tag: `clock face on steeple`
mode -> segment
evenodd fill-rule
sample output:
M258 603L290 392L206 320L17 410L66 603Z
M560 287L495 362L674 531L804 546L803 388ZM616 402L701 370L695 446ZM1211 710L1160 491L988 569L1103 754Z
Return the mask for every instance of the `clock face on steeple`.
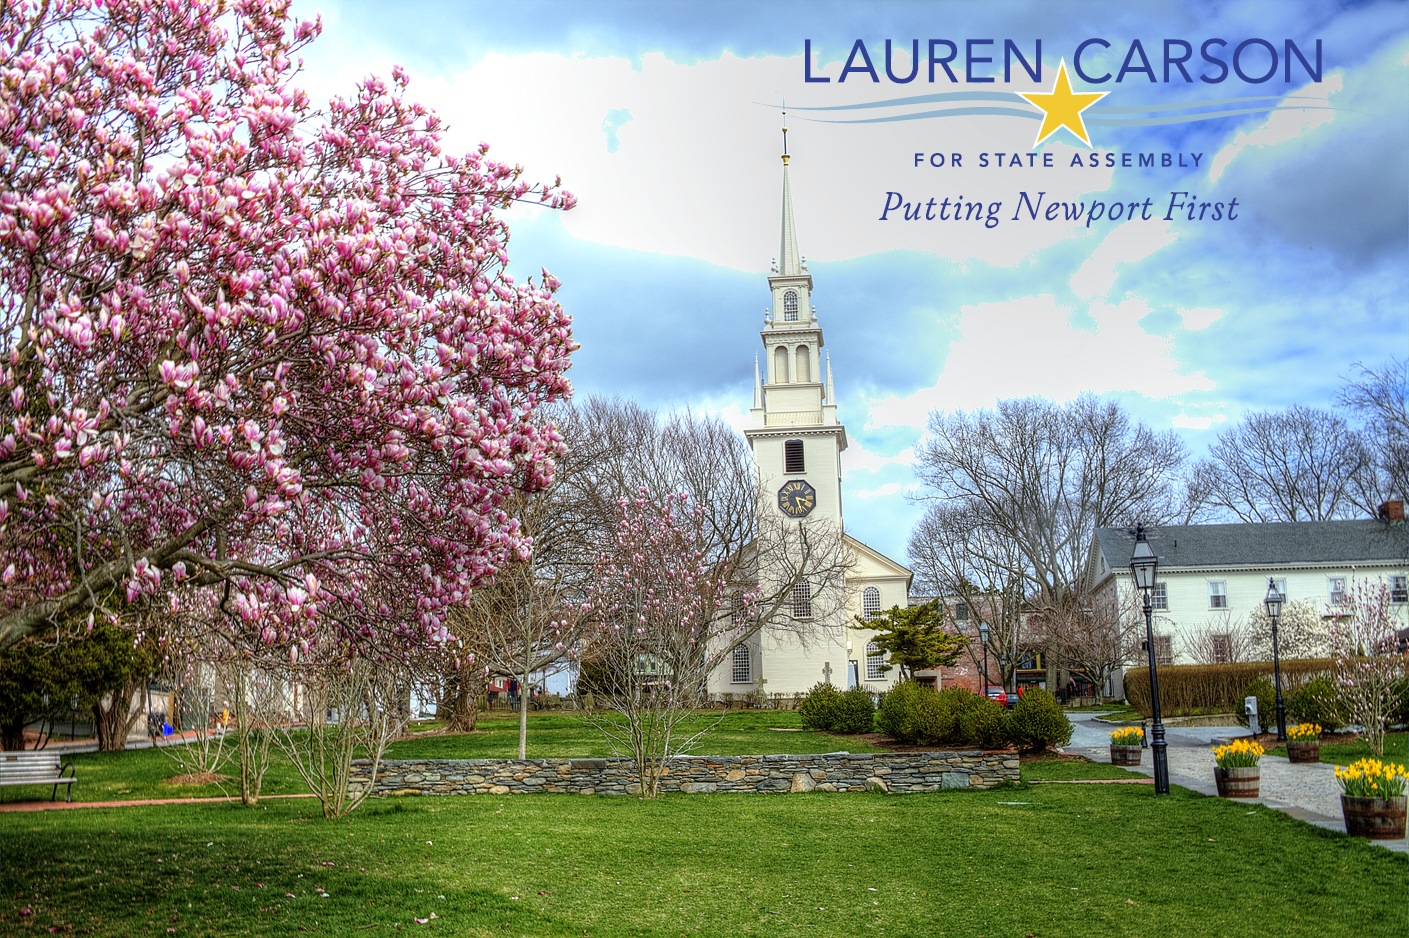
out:
M784 483L778 492L778 504L783 513L791 517L798 518L804 517L812 511L816 504L816 491L806 480L795 479Z

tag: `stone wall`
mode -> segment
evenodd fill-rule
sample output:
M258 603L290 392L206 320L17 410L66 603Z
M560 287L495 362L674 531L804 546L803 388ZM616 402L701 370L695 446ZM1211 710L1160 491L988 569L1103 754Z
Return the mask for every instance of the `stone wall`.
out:
M1019 780L1019 761L1016 752L969 750L913 753L790 755L723 757L680 757L672 760L659 786L662 792L706 793L727 792L884 791L902 793L958 789L981 789ZM405 794L432 795L543 792L577 794L628 795L638 793L633 760L625 758L531 760L383 760L376 775L375 795ZM365 761L353 769L365 785L368 765Z

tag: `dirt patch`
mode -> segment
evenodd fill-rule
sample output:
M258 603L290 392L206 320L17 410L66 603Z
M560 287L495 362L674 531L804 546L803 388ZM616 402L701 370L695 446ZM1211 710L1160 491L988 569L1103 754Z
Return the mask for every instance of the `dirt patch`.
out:
M217 784L232 780L230 776L211 772L180 775L166 779L164 783L176 785L195 785L200 786Z

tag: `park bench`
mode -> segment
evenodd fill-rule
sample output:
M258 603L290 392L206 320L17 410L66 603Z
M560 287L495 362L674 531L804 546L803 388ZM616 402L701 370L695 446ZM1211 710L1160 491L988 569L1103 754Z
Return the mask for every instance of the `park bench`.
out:
M17 751L0 751L0 786L52 784L51 801L55 799L58 785L67 785L68 801L72 801L72 783L76 781L74 763L63 761L58 753L44 750L21 750Z

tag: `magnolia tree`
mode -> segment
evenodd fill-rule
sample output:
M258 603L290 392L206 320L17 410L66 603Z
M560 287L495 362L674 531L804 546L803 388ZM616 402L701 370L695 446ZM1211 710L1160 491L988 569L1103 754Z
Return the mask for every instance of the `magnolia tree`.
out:
M1355 580L1347 592L1346 604L1328 609L1334 620L1331 632L1331 645L1333 653L1333 676L1339 698L1349 722L1360 724L1373 755L1382 758L1387 726L1399 707L1405 678L1409 676L1409 656L1399 635L1404 623L1398 610L1402 608L1393 603L1389 585L1381 580Z
M516 199L569 209L571 194L522 180L520 168L492 161L484 145L463 157L444 154L437 115L405 98L407 76L398 69L317 110L295 82L300 52L321 27L290 18L286 0L53 0L6 5L0 13L0 600L0 649L33 632L186 585L228 585L221 606L260 643L305 646L318 634L354 644L378 632L441 638L444 610L530 544L504 506L511 493L547 485L561 444L538 408L566 393L571 323L554 299L555 279L515 283L505 272L508 232L498 213Z
M1312 604L1305 601L1292 601L1285 603L1277 620L1277 651L1280 658L1317 658L1326 656L1331 649L1332 639L1331 621ZM1247 631L1252 652L1259 660L1270 661L1273 657L1273 649L1271 627L1272 621L1260 603L1249 613Z
M607 711L587 715L615 747L633 755L642 798L654 798L671 757L687 751L704 730L680 732L703 699L708 675L743 638L755 632L760 614L755 593L734 591L726 571L709 562L706 551L706 512L681 494L656 504L642 493L632 500L622 499L612 540L600 557L584 609L592 623L585 653L593 665L600 697Z

